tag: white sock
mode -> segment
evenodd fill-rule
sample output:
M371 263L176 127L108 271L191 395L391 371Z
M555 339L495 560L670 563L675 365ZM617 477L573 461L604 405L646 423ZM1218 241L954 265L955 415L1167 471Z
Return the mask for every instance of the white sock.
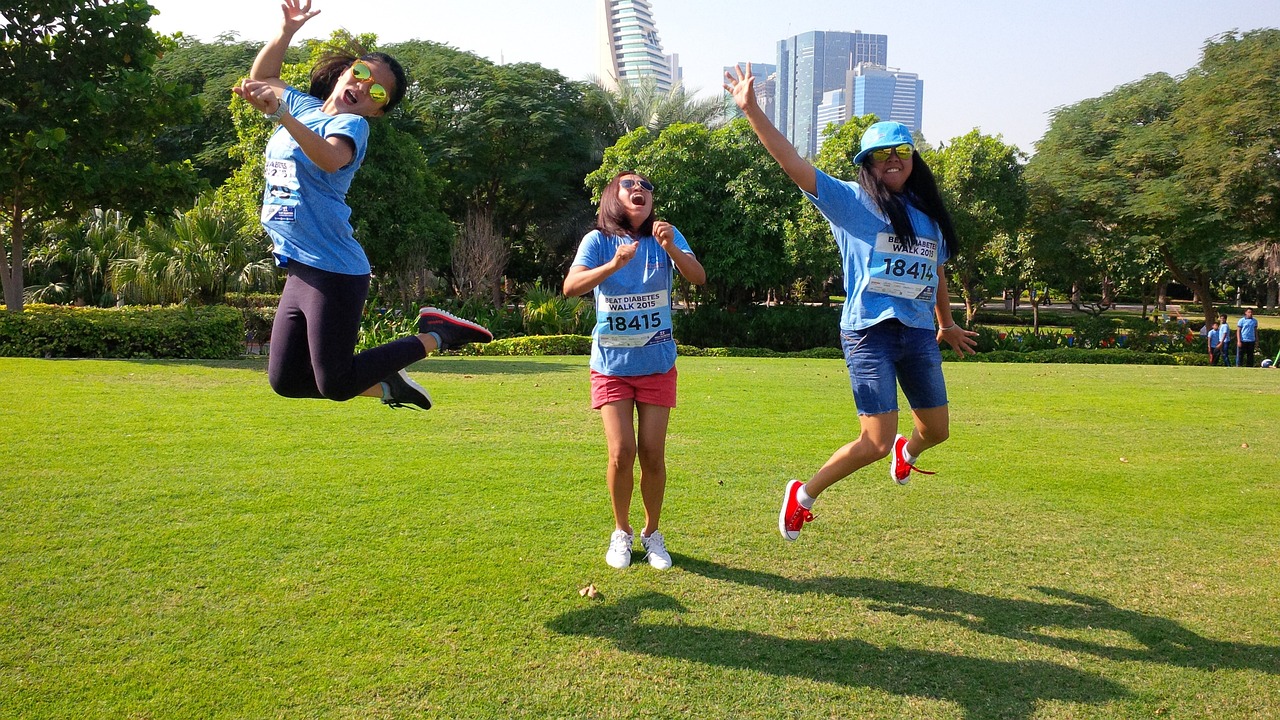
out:
M806 491L804 484L798 489L796 497L800 505L808 509L811 509L816 499L816 498L810 496Z
M904 443L903 453L904 457L908 463L914 465L918 458L918 456L912 455L906 448Z

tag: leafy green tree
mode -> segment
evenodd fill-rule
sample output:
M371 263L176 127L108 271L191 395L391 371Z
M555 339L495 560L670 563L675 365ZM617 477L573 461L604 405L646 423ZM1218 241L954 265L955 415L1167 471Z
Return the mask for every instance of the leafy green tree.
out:
M1245 33L1231 32L1212 39L1205 44L1202 60L1181 83L1182 103L1174 110L1173 121L1184 139L1180 188L1223 217L1233 232L1229 248L1239 263L1252 267L1273 290L1280 279L1280 83L1280 29L1263 29Z
M258 42L238 41L234 33L221 34L208 44L178 32L155 65L157 77L188 87L200 104L200 115L190 122L169 127L158 138L159 146L166 156L177 159L191 159L200 175L213 187L221 186L239 166L230 151L238 139L230 108L230 88L245 76L262 44ZM303 51L291 47L289 62L303 61Z
M703 289L705 300L726 307L742 307L782 284L788 276L784 239L784 227L795 206L793 185L767 155L744 119L714 130L698 124L673 124L656 135L643 128L631 132L606 152L603 164L586 178L595 198L615 174L632 169L653 179L659 217L672 223L685 235L707 271L708 279Z
M1100 279L1105 283L1118 284L1152 272L1141 261L1152 254L1160 259L1174 279L1190 288L1210 314L1214 303L1212 282L1226 255L1228 229L1222 218L1186 188L1182 180L1184 136L1172 119L1183 100L1178 81L1164 74L1155 74L1104 95L1058 110L1027 169L1038 207L1054 210L1054 215L1038 214L1033 222L1041 241L1039 247L1074 255L1070 262L1085 270L1075 279L1077 287L1085 276ZM1135 257L1135 245L1149 246Z
M154 11L144 0L28 0L5 5L0 15L0 205L0 222L5 260L0 272L7 309L17 312L23 308L25 235L30 226L57 217L77 217L91 207L116 208L131 216L170 209L194 196L199 181L189 163L165 162L153 144L165 127L190 121L198 107L187 91L154 75L153 67L165 43L146 26Z
M1023 177L1023 153L999 138L985 135L975 129L941 149L923 153L937 180L941 192L954 221L960 246L948 262L952 269L949 276L956 279L950 284L959 290L966 305L967 319L971 322L977 311L993 290L988 281L997 277L1002 285L1017 284L1023 270L1014 262L1001 266L997 259L1015 260L1019 231L1025 221L1029 200Z
M444 180L444 208L449 217L459 223L471 213L489 212L511 247L509 274L519 281L532 281L541 276L561 276L564 261L590 221L590 204L581 179L601 161L602 138L608 136L599 101L592 98L588 84L570 81L555 71L533 64L496 65L475 55L435 43L415 41L385 48L405 65L416 82L405 102L405 113L415 122L410 131L418 138L432 166Z
M80 303L104 306L114 304L116 299L109 286L111 263L126 254L133 238L129 220L122 212L94 209L80 221L42 224L33 228L46 235L44 242L33 243L28 262L28 274L34 282L27 288L26 301L48 303Z

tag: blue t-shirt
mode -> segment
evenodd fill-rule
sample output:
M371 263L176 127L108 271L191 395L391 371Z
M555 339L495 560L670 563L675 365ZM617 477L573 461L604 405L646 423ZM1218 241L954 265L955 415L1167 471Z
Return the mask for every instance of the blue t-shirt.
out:
M1257 336L1257 328L1258 324L1255 318L1242 317L1237 324L1239 331L1239 337L1241 342L1256 342Z
M1219 341L1223 346L1230 345L1232 340L1232 335L1229 323L1225 322L1221 324L1219 331Z
M913 248L898 239L888 218L880 212L871 198L857 183L837 180L816 170L816 195L805 193L828 220L842 258L846 298L842 313L841 328L847 331L862 330L892 317L910 327L933 330L935 326L935 310L938 281L937 270L947 259L940 228L932 219L913 206L908 205L908 213L918 240Z
M282 267L293 261L334 273L353 275L369 274L370 266L362 248L354 238L350 220L351 211L344 201L354 176L363 161L368 144L369 126L366 118L353 114L330 115L322 111L323 101L288 87L282 95L291 115L322 137L344 136L353 141L355 152L352 161L334 173L325 172L307 157L285 128L278 127L266 147L265 180L261 221L271 238L277 263Z
M625 266L602 281L594 290L597 323L594 328L590 368L602 374L612 376L638 376L665 373L675 365L676 347L672 331L671 303L675 266L670 257L653 236L640 237L636 254ZM619 246L633 242L631 238L608 235L594 229L583 238L572 265L593 269L611 262ZM674 230L674 244L682 251L692 254L687 241L679 231Z

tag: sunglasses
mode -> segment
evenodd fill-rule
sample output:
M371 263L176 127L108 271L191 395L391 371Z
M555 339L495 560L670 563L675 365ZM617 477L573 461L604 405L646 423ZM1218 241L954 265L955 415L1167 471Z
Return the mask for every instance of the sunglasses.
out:
M901 144L896 146L876 149L871 152L872 157L879 162L883 162L888 160L891 154L895 154L901 159L906 159L912 156L913 148L910 144Z
M642 189L649 192L653 192L655 186L647 180L624 179L620 181L620 185L623 189L630 190L638 185Z
M356 61L351 67L352 76L357 80L363 83L368 83L372 82L372 72L370 67L362 61ZM373 83L369 89L369 97L375 102L381 104L386 103L388 99L388 95L387 91L381 84Z

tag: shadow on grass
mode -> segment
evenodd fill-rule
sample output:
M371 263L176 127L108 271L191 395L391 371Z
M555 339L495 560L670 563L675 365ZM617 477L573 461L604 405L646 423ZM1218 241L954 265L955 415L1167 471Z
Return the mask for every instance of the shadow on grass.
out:
M1029 718L1041 701L1056 700L1080 703L1101 703L1127 697L1126 688L1107 679L1052 663L1029 660L1015 662L966 657L945 652L895 647L879 647L858 639L791 639L753 632L665 622L660 612L685 612L686 608L672 597L652 591L609 605L602 604L562 615L546 624L552 631L565 635L597 637L611 641L619 650L787 677L795 677L854 687L876 688L892 694L952 702L962 707L967 718ZM681 559L676 566L688 568L689 559Z
M410 365L408 370L415 373L446 372L456 374L483 375L525 375L563 373L582 373L585 385L588 375L588 369L585 362L580 365L576 365L554 362L537 362L498 356L482 358L453 358L443 361L430 358Z
M1207 670L1242 668L1280 676L1280 647L1215 640L1201 636L1172 620L1120 608L1103 599L1052 588L1034 587L1040 593L1066 602L1041 602L993 597L950 588L871 578L834 577L797 581L771 574L735 568L693 558L676 558L677 567L710 578L791 594L817 593L871 601L870 610L950 622L971 631L1039 644L1072 653L1085 653L1115 661L1156 663ZM1107 630L1126 636L1131 642L1119 645L1070 636L1074 633L1093 633Z

